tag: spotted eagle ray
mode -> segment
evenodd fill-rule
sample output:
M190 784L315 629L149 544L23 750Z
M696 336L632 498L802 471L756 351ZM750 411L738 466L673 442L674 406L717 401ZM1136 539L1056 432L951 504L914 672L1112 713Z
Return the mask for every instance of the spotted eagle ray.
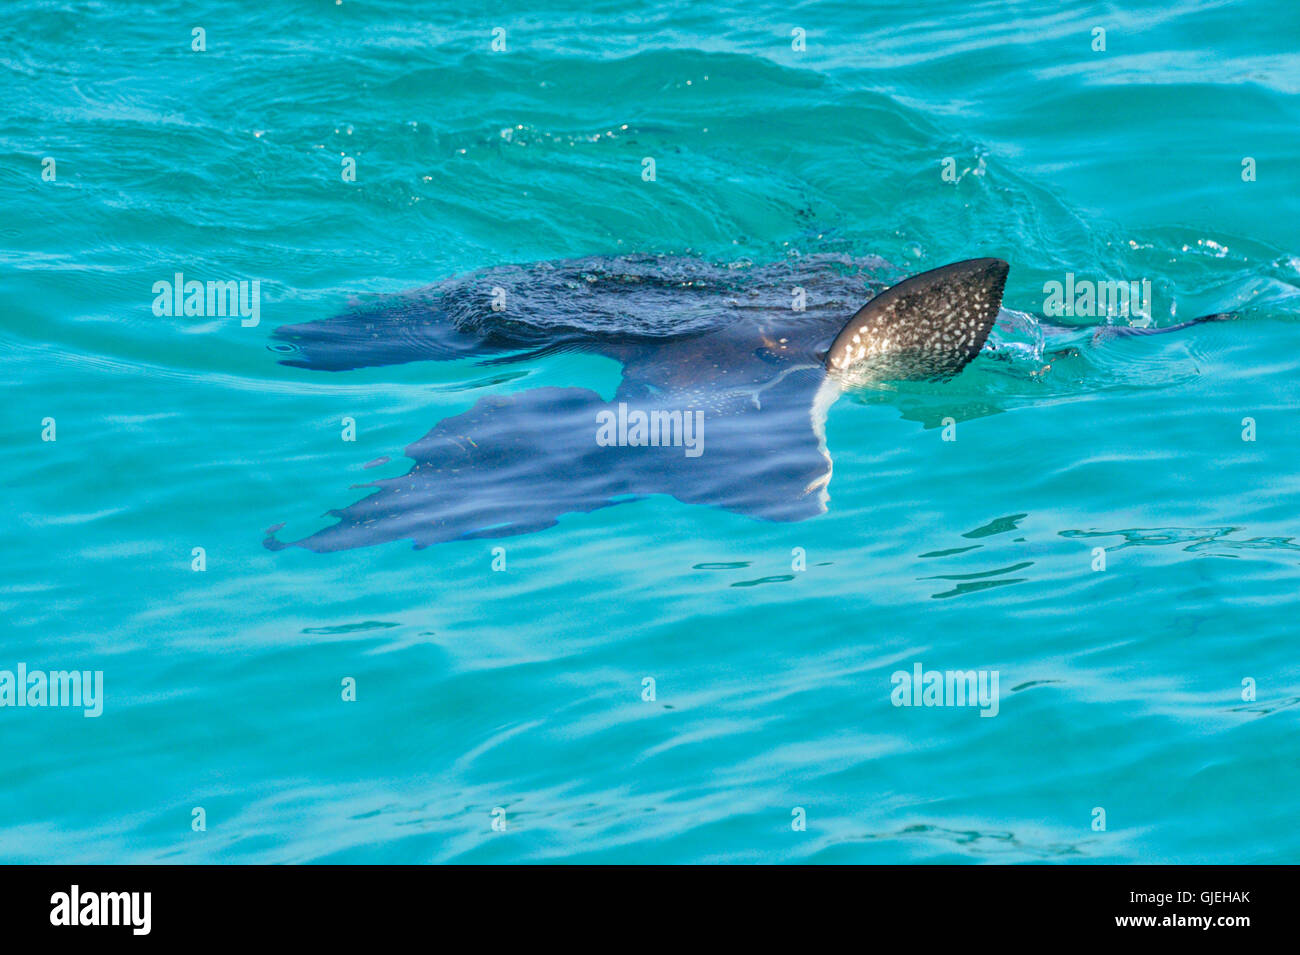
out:
M912 276L889 288L877 280L882 261L818 255L760 267L727 267L683 257L588 258L486 269L324 320L279 327L272 346L286 366L333 371L428 360L467 358L503 363L570 348L594 352L621 362L624 374L611 402L582 387L543 387L482 399L466 412L445 419L405 450L414 465L401 477L374 481L369 494L347 508L326 512L338 522L294 543L280 542L270 531L264 544L273 551L294 545L325 553L407 538L418 548L443 541L514 536L554 526L560 518L660 493L770 521L798 521L826 512L832 463L823 432L827 409L845 388L872 381L952 379L981 351L999 312L1009 265L996 257L966 260Z

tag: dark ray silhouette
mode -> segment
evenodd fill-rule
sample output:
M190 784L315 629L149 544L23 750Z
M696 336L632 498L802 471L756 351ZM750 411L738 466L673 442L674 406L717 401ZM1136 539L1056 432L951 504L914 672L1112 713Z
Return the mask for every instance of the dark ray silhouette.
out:
M774 521L798 521L825 511L831 468L823 427L826 410L844 387L867 379L949 379L979 352L998 313L1008 266L997 259L970 260L923 273L887 289L878 279L880 262L823 256L755 268L728 268L691 259L648 257L589 259L485 270L323 321L280 327L272 346L289 366L334 371L413 361L468 357L495 362L557 349L588 349L622 362L624 377L610 402L586 388L540 388L482 399L465 413L443 420L405 452L415 463L404 476L373 482L369 495L332 515L337 523L290 545L268 536L266 546L332 551L403 539L420 547L440 541L517 535L553 526L563 514L587 512L656 493Z

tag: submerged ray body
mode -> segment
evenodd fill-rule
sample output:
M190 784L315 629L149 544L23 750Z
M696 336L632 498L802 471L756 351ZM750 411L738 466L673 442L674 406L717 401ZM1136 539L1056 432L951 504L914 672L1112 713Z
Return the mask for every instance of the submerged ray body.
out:
M716 332L748 319L760 330L773 324L832 337L859 305L885 287L876 275L886 266L882 260L829 255L809 256L764 266L722 266L687 257L643 255L613 258L599 257L496 267L454 277L430 287L361 304L333 318L276 328L272 347L285 365L329 371L429 360L496 356L534 349L584 347L621 357L634 349Z
M623 378L611 402L585 388L541 388L482 399L465 413L443 420L405 452L415 463L404 476L374 482L367 497L331 514L337 523L291 545L268 536L266 546L331 551L407 539L419 547L442 541L515 535L551 527L561 517L659 493L772 521L802 520L825 511L832 464L822 429L826 409L846 381L874 378L950 378L978 353L998 312L1007 265L995 259L973 260L915 276L883 292L876 260L812 257L756 268L715 266L692 259L641 256L622 259L588 259L486 270L320 322L282 327L274 333L285 364L328 371L468 355L500 361L554 349L579 348L605 354L623 364Z

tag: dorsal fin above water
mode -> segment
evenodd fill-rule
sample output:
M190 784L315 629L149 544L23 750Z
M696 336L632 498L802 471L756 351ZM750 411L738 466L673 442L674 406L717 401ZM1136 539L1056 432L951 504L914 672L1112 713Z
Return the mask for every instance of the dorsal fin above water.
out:
M1005 261L995 258L980 258L955 263L909 277L868 301L838 333L826 356L828 370L849 377L894 380L952 377L980 352L998 315L1009 267Z

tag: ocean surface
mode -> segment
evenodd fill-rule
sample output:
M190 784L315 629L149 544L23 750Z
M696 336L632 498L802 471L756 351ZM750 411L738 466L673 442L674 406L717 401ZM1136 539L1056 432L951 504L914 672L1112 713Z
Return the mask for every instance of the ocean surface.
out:
M1296 626L1300 565L1300 8L1290 0L1154 3L598 2L586 6L385 2L15 3L0 17L0 348L3 358L0 671L102 671L102 715L76 707L0 706L0 860L8 862L972 862L1295 862L1300 854L1300 659ZM960 259L995 255L1011 263L1002 316L985 353L950 383L910 383L841 396L825 425L835 470L825 515L774 523L658 495L579 515L528 535L412 546L402 540L330 553L264 547L268 527L287 540L306 538L367 492L353 486L406 473L406 447L479 400L545 386L613 389L620 366L603 356L568 351L490 367L466 358L331 372L279 365L270 333L279 325L328 319L360 300L507 263L631 254L682 255L747 269L819 254L880 259L884 282ZM1152 315L1042 318L1044 284L1076 279L1150 281ZM258 324L230 316L155 315L155 283L188 279L260 282ZM997 707L894 705L895 672L996 672ZM1106 325L1163 327L1216 312L1234 317L1153 336L1099 333Z

